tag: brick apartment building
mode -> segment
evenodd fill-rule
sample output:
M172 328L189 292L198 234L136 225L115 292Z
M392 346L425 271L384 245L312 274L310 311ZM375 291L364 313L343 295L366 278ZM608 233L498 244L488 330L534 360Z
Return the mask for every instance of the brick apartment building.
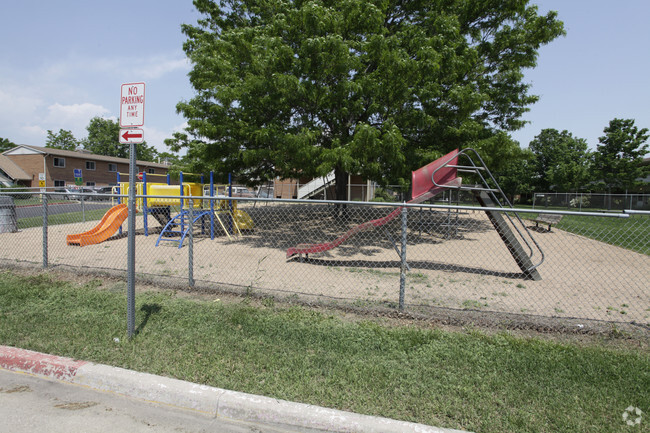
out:
M28 187L39 187L39 174L45 173L46 188L75 185L75 170L81 170L83 186L96 186L94 187L117 185L117 173L129 173L129 159L98 155L83 151L72 151L28 145L20 145L1 153L0 158L0 175L11 180L16 184ZM144 161L136 161L137 166L136 171L163 175L168 174L168 165Z

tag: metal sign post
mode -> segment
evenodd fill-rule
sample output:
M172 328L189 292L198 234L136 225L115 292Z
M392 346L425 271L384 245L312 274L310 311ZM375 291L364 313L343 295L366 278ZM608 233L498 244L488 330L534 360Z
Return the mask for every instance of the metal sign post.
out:
M121 88L120 111L120 128L129 128L120 130L120 143L129 145L129 180L128 203L128 240L127 263L127 322L128 338L134 337L135 332L135 237L136 195L136 143L142 143L144 139L143 130L134 128L144 125L145 83L139 83L132 83L122 84Z
M136 154L135 143L131 143L129 153L130 157L129 172L128 216L128 235L127 268L127 321L128 337L133 338L135 326L135 226L136 204Z

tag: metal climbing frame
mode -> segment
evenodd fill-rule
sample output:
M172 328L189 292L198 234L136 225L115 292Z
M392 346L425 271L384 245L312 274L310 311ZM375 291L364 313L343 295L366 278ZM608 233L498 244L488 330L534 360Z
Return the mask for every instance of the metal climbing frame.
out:
M486 214L522 271L528 279L539 280L542 278L537 270L544 260L544 254L542 249L517 213L513 212L489 211ZM446 168L453 168L460 172L475 174L481 180L481 185L470 186L462 185L451 187L459 191L463 190L470 191L474 194L481 206L489 208L514 208L476 150L472 148L466 148L459 151L457 155L450 158L432 172L431 179L435 186L451 188L447 185L439 185L434 179L437 172ZM523 242L528 251L524 251L519 241ZM514 228L516 235L511 231L510 227ZM539 252L539 258L535 257Z

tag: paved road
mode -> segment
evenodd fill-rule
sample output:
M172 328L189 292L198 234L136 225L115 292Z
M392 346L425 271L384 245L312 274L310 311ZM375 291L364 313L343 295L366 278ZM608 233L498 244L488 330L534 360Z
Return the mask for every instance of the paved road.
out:
M81 212L82 210L81 202L73 201L67 203L48 205L48 215L73 212ZM16 207L16 215L18 219L23 218L42 216L43 211L42 206L38 205L34 206ZM84 205L85 212L96 209L104 209L108 210L111 206L110 202L86 202Z
M39 378L22 373L0 369L0 431L20 433L46 432L53 433L86 433L120 431L134 433L172 433L216 432L221 433L280 433L295 432L296 430L278 428L249 423L219 420L186 410L152 404L105 392L90 390L80 386L53 380Z

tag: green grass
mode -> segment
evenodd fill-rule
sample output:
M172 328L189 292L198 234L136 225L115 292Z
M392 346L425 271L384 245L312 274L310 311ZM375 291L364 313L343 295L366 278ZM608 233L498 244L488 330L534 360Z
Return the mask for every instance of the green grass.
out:
M622 413L630 404L650 413L650 356L646 349L640 350L599 346L595 343L581 345L520 338L505 334L491 335L476 331L452 332L409 326L390 326L371 321L353 321L316 310L267 302L254 306L247 300L225 303L216 299L186 299L167 292L143 292L136 295L136 338L126 339L125 283L106 283L96 279L83 285L57 281L46 275L26 277L3 271L0 275L0 343L59 355L68 356L229 389L433 425L482 432L627 432Z
M48 225L69 224L83 222L84 220L84 213L79 211L77 212L63 213L51 215L48 215ZM19 218L17 224L18 229L24 229L34 227L39 227L43 225L43 219L42 215L37 217ZM106 214L107 208L102 209L88 210L85 211L85 221L89 221L100 220Z
M16 198L14 200L14 204L17 206L25 206L42 205L42 201L39 194L35 194L28 199ZM70 203L70 201L56 197L48 197L48 204L65 203Z
M626 218L617 218L590 216L564 215L561 221L555 226L559 229L583 236L606 243L638 252L643 254L650 255L650 217L642 215L632 215ZM527 214L520 214L520 218L531 220L536 218L537 214ZM540 223L540 227L547 228L547 225Z
M633 215L627 218L607 218L591 216L584 217L569 215L565 215L557 226L560 229L587 237L613 245L632 250L643 254L650 255L650 217L639 215Z

